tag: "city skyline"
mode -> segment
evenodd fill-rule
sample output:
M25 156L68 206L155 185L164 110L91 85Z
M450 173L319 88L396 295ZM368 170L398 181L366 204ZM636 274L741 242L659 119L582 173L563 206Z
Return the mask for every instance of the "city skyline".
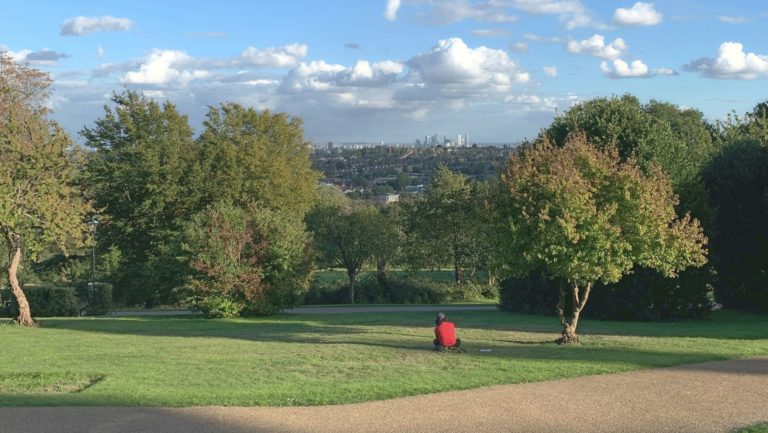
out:
M285 112L303 119L307 141L412 143L430 130L456 135L471 130L473 143L511 143L530 138L573 104L599 97L631 93L644 102L655 99L701 110L711 122L723 118L732 110L741 115L764 99L768 69L768 47L762 31L768 16L768 6L756 1L715 2L661 1L652 2L581 0L421 0L240 2L226 1L189 7L182 1L153 2L79 1L51 3L34 0L7 4L0 20L0 48L17 61L51 73L55 90L49 102L53 115L73 136L101 116L112 92L128 88L160 101L172 101L199 131L208 106L230 101L261 109Z

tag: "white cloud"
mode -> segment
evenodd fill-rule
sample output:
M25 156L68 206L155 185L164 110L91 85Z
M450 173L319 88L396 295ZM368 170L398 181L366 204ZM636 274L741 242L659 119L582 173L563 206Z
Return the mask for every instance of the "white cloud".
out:
M557 77L557 68L554 66L543 66L542 68L545 74L550 77L554 78Z
M506 30L502 29L477 29L472 31L473 35L484 37L505 37L510 33Z
M657 68L652 71L654 75L665 75L670 76L675 75L679 75L678 72L670 68Z
M130 71L124 74L120 81L123 83L132 84L175 85L179 85L183 86L193 80L208 77L210 72L203 70L190 70L189 67L193 62L192 58L183 52L174 50L153 50L144 63L140 66L138 71Z
M97 48L97 58L98 56L99 60L103 60L104 58L104 50L102 46L100 44Z
M511 95L505 98L504 102L510 104L519 105L523 107L524 111L551 111L557 108L559 104L556 98L552 97L541 97L537 95Z
M117 18L109 16L93 17L78 16L78 17L65 20L61 27L60 34L65 36L69 35L74 36L78 36L91 33L114 31L126 31L131 29L133 25L132 20L125 18Z
M701 58L686 65L684 68L689 71L698 72L707 77L713 78L736 79L754 79L763 76L768 76L768 56L752 53L745 53L743 44L736 42L725 42L720 45L717 58Z
M720 21L724 23L736 25L739 24L744 24L753 22L754 21L746 17L740 16L718 16L719 21Z
M613 22L618 25L635 26L649 26L658 24L662 21L663 15L655 9L653 3L637 2L630 8L619 8L614 11Z
M165 93L161 90L146 90L142 91L143 95L149 98L153 98L157 99L164 98L166 97Z
M650 69L640 60L634 60L630 64L620 59L613 60L613 68L612 70L607 61L603 61L600 66L600 68L604 75L610 78L645 78L650 77Z
M596 34L588 39L580 41L570 41L565 45L568 52L576 54L586 54L609 60L613 60L617 59L626 53L628 47L621 38L617 38L609 44L605 44L605 39L603 35Z
M284 68L294 67L299 64L301 60L307 55L308 49L307 45L295 43L279 47L272 47L264 49L259 49L252 47L247 47L233 63L237 66L269 67Z
M429 24L438 25L449 24L459 22L465 20L471 20L479 22L500 23L507 23L516 22L519 18L506 12L509 6L506 2L497 0L482 1L473 3L468 0L440 0L429 2L432 7L429 11L421 15L421 19Z
M509 44L509 49L516 52L524 52L528 51L528 44L525 42L515 42L517 43L513 43Z
M349 68L336 64L330 64L321 60L308 63L302 63L297 67L290 71L281 84L281 91L291 93L309 91L347 93L350 91L344 87L380 87L395 81L404 68L401 63L386 61L371 64L370 62L363 60L357 61L353 67Z
M530 33L525 33L524 36L525 39L536 42L555 43L559 43L564 42L562 38L556 36L548 37Z
M418 74L419 78L429 85L460 85L470 87L485 87L506 90L511 84L525 83L529 81L530 77L528 73L520 70L516 63L502 50L492 49L482 46L473 49L467 46L461 38L452 38L440 41L429 52L416 56L407 62L413 73Z
M279 80L260 79L256 79L254 80L250 80L244 81L244 85L245 84L253 86L273 86L279 84Z
M628 63L620 59L617 59L612 62L613 67L611 68L608 61L603 61L600 66L600 68L604 75L609 78L648 78L660 75L678 75L677 72L669 68L662 68L650 69L640 60L635 60L628 64Z
M59 60L70 57L69 55L51 50L46 48L38 51L34 51L26 49L16 52L12 51L4 46L0 45L0 51L5 51L11 59L18 63L27 63L33 65L48 65L48 66L56 64Z
M396 20L397 13L401 5L401 0L387 0L386 10L384 15L387 20L392 21Z
M587 8L578 0L512 0L513 6L518 9L531 14L551 14L558 15L565 28L571 30L577 28L584 27L605 28L606 26L593 19Z

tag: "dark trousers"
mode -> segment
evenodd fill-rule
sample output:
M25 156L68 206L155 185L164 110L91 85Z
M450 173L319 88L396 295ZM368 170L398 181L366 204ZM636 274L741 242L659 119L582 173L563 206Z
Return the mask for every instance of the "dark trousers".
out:
M436 337L433 341L434 346L436 351L443 351L447 348L452 348L456 349L460 348L461 342L461 340L457 338L456 343L452 346L442 346Z

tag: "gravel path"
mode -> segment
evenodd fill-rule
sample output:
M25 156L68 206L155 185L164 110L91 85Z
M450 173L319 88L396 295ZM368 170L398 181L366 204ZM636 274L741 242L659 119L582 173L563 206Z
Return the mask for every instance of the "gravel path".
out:
M135 432L168 433L220 432L225 433L261 432L278 433L453 432L553 432L659 432L728 432L735 428L768 420L768 357L706 363L618 374L593 376L529 384L507 385L373 402L338 406L283 408L204 407L190 408L0 408L0 432L75 433L124 433Z

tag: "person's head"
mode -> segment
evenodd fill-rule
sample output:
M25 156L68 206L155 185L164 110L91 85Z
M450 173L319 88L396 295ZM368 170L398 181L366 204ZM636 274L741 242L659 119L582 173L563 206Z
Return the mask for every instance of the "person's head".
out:
M446 317L444 313L441 312L437 314L435 322L437 323L435 324L439 324L445 321L446 319Z

